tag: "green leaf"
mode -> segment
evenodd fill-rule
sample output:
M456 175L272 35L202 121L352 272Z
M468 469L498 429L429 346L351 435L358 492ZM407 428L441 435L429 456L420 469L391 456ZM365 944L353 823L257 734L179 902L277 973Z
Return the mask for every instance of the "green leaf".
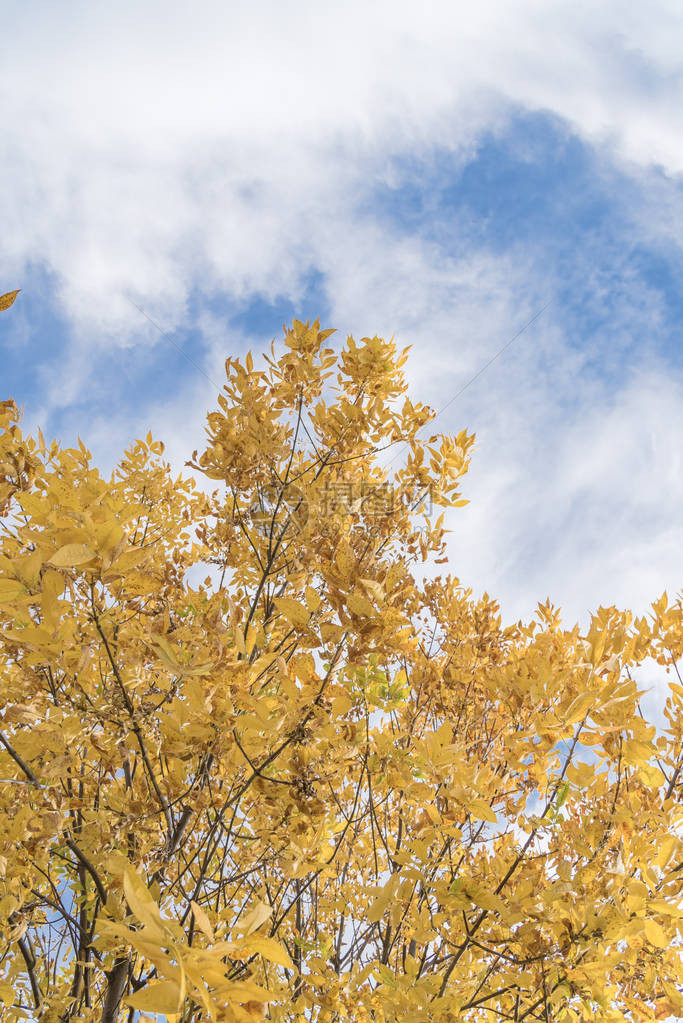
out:
M556 809L559 809L563 805L566 800L569 790L569 783L565 781L559 786L555 803Z

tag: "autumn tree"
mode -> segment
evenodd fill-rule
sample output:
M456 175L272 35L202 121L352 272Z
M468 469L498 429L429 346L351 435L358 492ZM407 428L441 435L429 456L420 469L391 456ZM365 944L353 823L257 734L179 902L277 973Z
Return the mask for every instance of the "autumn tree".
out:
M332 1021L647 1020L683 1015L681 950L683 687L673 674L661 735L639 713L638 665L652 657L674 669L683 651L683 607L662 597L647 620L612 607L598 610L587 634L564 626L551 604L540 605L533 621L504 626L494 600L479 598L435 565L445 565L444 512L462 503L459 489L474 438L426 435L433 411L407 399L402 369L408 355L378 336L327 347L330 331L296 321L260 366L228 358L225 386L208 418L206 449L189 463L205 484L173 476L151 436L130 448L109 480L99 473L83 443L73 450L22 436L14 403L0 405L0 896L2 1020L121 1023L155 1011L170 1022Z

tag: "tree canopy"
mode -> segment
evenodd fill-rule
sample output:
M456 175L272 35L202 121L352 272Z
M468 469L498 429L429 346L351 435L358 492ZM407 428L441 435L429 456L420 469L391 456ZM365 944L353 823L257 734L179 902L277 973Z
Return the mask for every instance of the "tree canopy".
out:
M131 1023L143 1011L173 1022L335 1021L646 1020L683 1016L681 945L683 689L675 666L683 651L683 607L662 595L645 619L610 606L594 613L588 633L564 626L551 603L539 604L534 620L504 626L495 600L475 597L447 569L444 514L458 505L474 437L427 435L433 411L406 398L405 352L378 336L328 347L329 330L296 321L260 364L229 358L217 409L208 415L206 448L188 463L209 482L173 475L151 435L128 449L110 479L100 474L83 442L71 449L22 435L14 402L0 404L0 898L2 1019ZM671 668L666 728L659 731L639 713L638 666L651 657Z

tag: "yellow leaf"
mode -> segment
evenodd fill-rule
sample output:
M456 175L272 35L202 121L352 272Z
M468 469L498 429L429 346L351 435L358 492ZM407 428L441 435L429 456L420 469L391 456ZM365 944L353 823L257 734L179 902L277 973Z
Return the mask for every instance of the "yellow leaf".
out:
M624 739L622 746L622 755L625 763L638 767L647 765L653 753L653 747L649 744L637 739Z
M683 998L675 985L664 980L662 984L671 1004L674 1012L681 1012L683 1009Z
M240 627L235 627L233 633L234 644L240 654L244 656L246 653L245 637Z
M15 992L12 985L4 982L0 982L0 1001L6 1005L15 1002Z
M178 984L170 980L162 980L148 985L126 999L126 1005L143 1012L170 1013L177 1013L182 1009L181 990Z
M65 579L64 574L52 569L43 570L41 581L41 588L44 596L49 593L48 600L56 600L61 596L64 591L65 585Z
M369 595L376 603L381 604L385 597L385 592L383 587L375 580L362 578L358 581L365 589Z
M601 670L610 672L619 671L620 666L618 657L614 653L610 657L605 660L601 666Z
M440 827L442 823L441 816L435 806L431 804L425 804L425 811L432 823L436 827Z
M648 764L644 764L640 766L638 773L647 787L655 789L663 785L666 780L662 771L654 765Z
M245 652L247 656L251 656L253 650L257 640L259 637L259 629L251 624L247 630L245 641Z
M335 644L339 642L344 634L344 628L343 626L330 623L323 623L320 628L320 635L325 643Z
M123 574L139 566L140 564L149 559L150 555L149 549L142 547L133 547L126 550L112 562L111 568L118 573Z
M238 981L229 983L226 987L226 991L232 1001L239 1002L253 1002L266 1003L272 1001L277 997L276 993L249 981Z
M683 909L664 899L651 899L648 904L651 911L662 915L678 919L683 918Z
M211 942L215 942L215 936L213 928L204 910L195 901L191 901L191 906L196 925Z
M6 293L0 296L0 311L4 311L12 306L21 289L17 289L17 290Z
M648 941L656 947L664 949L669 947L670 942L661 926L654 919L646 919L644 922L644 930Z
M61 547L52 557L47 563L55 567L75 567L86 563L90 561L95 557L95 553L91 547L85 544L73 543Z
M370 906L366 912L366 917L369 922L373 923L379 921L383 916L392 900L393 900L400 882L400 876L399 872L394 872L380 891L377 897Z
M0 603L11 602L26 593L26 588L20 581L6 578L0 579Z
M123 924L103 919L99 923L99 928L102 936L114 935L124 941L126 945L130 945L151 961L164 972L174 969L167 954L163 951L163 947L168 943L169 935L155 926L147 926L139 930L133 930Z
M115 851L102 860L102 865L109 873L118 878L122 878L125 871L129 866L129 862L122 853Z
M357 566L355 556L351 547L346 541L342 541L337 549L335 559L338 569L343 578L347 579L352 577L356 571Z
M95 529L98 550L103 553L109 554L112 560L116 557L120 549L124 549L126 545L125 535L122 526L116 518L113 518L97 525Z
M467 894L474 904L485 910L492 911L497 911L502 914L505 910L505 904L499 896L477 885L467 885L466 890Z
M353 705L353 701L347 692L342 692L332 700L332 713L337 718L343 717Z
M305 597L306 605L311 612L317 611L320 605L321 599L319 594L312 586L307 586L305 592Z
M559 712L561 717L566 725L571 725L583 719L588 711L594 703L594 696L590 693L584 693L575 698L564 713Z
M354 615L361 617L375 617L377 612L371 602L360 594L356 592L350 595L347 600L348 607Z
M132 868L128 867L123 872L123 886L126 899L131 910L140 922L153 926L163 926L158 905L149 891L141 877Z
M483 799L474 799L466 805L470 814L478 819L492 823L497 823L497 815L487 802Z
M258 902L241 917L237 927L238 931L247 936L251 934L261 926L272 914L272 908L263 902Z
M310 613L306 607L298 601L291 598L280 597L275 599L276 606L281 611L291 624L300 627L307 626Z
M667 864L673 853L677 845L677 838L672 835L666 835L659 844L657 853L655 857L654 861L659 867L663 867Z
M268 960L282 966L294 970L294 966L286 950L277 942L271 938L256 936L248 939L245 946L249 950L249 954L256 953L260 954Z

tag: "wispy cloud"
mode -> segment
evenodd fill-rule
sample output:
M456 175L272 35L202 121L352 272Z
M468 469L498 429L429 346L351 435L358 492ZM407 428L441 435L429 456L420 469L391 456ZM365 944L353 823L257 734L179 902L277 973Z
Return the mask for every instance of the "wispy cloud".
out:
M661 3L647 9L609 2L593 8L556 2L484 3L460 9L449 3L284 3L72 3L9 4L4 12L0 88L4 101L0 217L6 285L25 289L2 338L5 385L27 405L27 418L70 440L80 432L109 464L128 440L153 426L179 467L202 439L203 413L216 390L135 307L136 302L218 384L226 354L266 343L292 315L321 317L343 332L392 334L414 348L409 373L414 395L440 408L550 299L548 311L438 420L443 429L470 427L479 438L466 493L472 504L453 517L452 567L466 583L500 596L506 616L528 615L548 594L574 620L603 601L642 608L663 589L683 585L680 462L683 374L680 347L683 140L678 129L683 20L677 4Z
M516 109L548 110L565 119L579 135L602 142L626 158L678 173L683 165L683 146L677 124L680 65L672 39L681 37L681 18L673 4L636 12L610 2L592 10L561 3L479 4L465 11L447 3L428 3L417 16L412 3L350 3L338 8L307 3L202 4L88 4L73 1L65 5L12 6L5 19L0 87L5 97L2 223L7 271L20 272L25 259L44 261L61 279L60 296L73 322L112 341L138 323L124 296L134 292L174 318L184 312L191 287L200 281L207 291L289 293L318 255L314 237L326 221L343 225L356 192L383 171L388 155L445 147L467 158L484 129L503 127Z

